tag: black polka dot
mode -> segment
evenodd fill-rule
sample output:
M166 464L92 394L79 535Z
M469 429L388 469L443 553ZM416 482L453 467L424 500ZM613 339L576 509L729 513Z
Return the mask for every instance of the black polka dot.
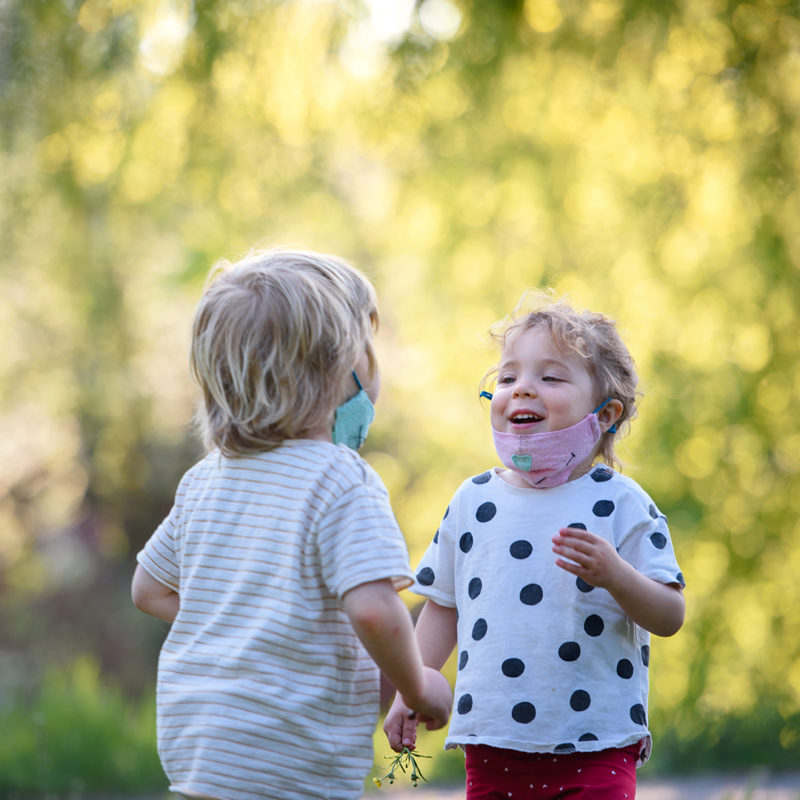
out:
M497 510L494 503L488 501L481 504L476 511L476 519L480 522L489 522L495 515Z
M459 671L464 669L468 662L469 658L468 651L462 650L459 656L458 669Z
M465 532L460 538L459 543L459 547L462 552L467 553L470 551L473 545L473 537L471 532Z
M536 711L534 705L528 702L520 702L513 706L511 713L512 718L518 723L527 724L533 721L536 715Z
M468 590L468 594L471 599L474 599L478 597L482 589L482 582L480 578L476 577L469 581Z
M601 635L604 629L604 622L600 616L594 614L591 615L585 620L584 627L585 632L590 636L596 637Z
M579 590L584 593L591 592L595 587L583 580L582 578L578 577L576 580L576 585Z
M667 543L667 539L665 535L660 531L656 531L650 536L650 540L654 547L660 550L662 550L666 547Z
M583 711L590 707L591 701L589 693L584 690L577 690L571 695L570 702L571 708L575 711Z
M617 664L616 670L618 677L625 679L629 679L633 676L634 668L632 662L627 659L621 659Z
M583 734L579 737L579 741L583 742L588 741L598 741L598 737L594 734L589 732Z
M591 474L591 478L596 482L600 483L609 481L613 476L613 472L605 467L597 467Z
M511 556L516 559L525 559L529 557L533 550L532 544L526 540L517 540L510 545L509 550Z
M580 522L573 522L566 526L566 527L578 529L583 530L587 530L587 526L584 523Z
M607 500L600 500L595 503L592 510L595 516L600 517L607 517L611 515L615 508L613 501Z
M425 567L416 574L416 579L419 584L425 586L429 586L433 584L435 579L434 571L429 567Z
M563 661L570 662L577 660L581 654L580 646L577 642L571 641L565 642L559 647L558 654Z
M472 710L473 704L473 697L469 694L463 694L459 699L457 703L457 712L462 715L468 713Z
M527 584L520 592L520 599L523 604L531 606L538 604L543 599L543 589L537 584Z
M676 575L676 582L681 586L685 586L685 580L682 572L678 572Z
M525 669L525 664L521 659L515 658L505 659L501 667L503 673L505 676L515 678L521 676Z
M650 504L648 510L649 514L653 519L657 519L659 517L659 513L657 508L656 508L654 504Z
M630 716L632 721L636 724L645 726L647 724L645 708L640 704L633 705L630 710Z
M472 630L472 638L477 641L482 639L486 634L488 629L488 625L486 620L480 617L474 624Z
M564 743L557 745L554 749L554 753L561 754L566 754L575 752L576 746L572 743Z
M650 649L649 645L643 645L641 649L641 654L642 662L645 667L649 666L650 653Z
M472 482L479 485L484 484L489 482L491 478L491 473L488 471L472 478Z

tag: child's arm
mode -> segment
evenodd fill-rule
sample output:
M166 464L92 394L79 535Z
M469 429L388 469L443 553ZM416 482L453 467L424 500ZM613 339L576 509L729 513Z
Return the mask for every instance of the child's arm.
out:
M643 575L620 556L609 542L587 531L575 528L563 528L553 539L553 551L560 557L555 561L558 566L581 578L592 586L603 588L609 592L631 620L652 633L661 636L673 636L683 624L685 607L683 595L677 584L662 584Z
M436 670L441 670L457 643L457 609L442 606L429 599L425 604L417 622L415 632L424 664ZM405 703L399 692L386 717L383 729L393 750L400 751L404 747L415 748L417 720L410 716L411 709Z
M179 609L179 594L154 578L141 565L137 565L133 578L131 591L133 603L139 610L170 623L174 621Z
M442 727L448 720L452 704L452 692L448 683L437 671L424 666L414 635L414 630L409 613L389 578L358 585L344 594L342 604L359 638L380 669L397 690L409 708L414 709L430 730Z

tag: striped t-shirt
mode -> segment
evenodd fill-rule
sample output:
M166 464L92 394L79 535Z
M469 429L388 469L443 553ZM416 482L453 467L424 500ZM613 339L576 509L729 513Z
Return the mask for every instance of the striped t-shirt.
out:
M247 457L227 458L214 451L188 471L181 481L172 510L137 557L144 570L180 594L180 610L162 647L158 665L157 724L159 754L174 791L224 800L359 798L365 776L372 764L372 737L378 712L378 673L341 607L340 599L347 590L369 581L391 578L399 589L413 582L405 542L394 518L385 487L374 470L353 451L326 442L291 439L272 451Z

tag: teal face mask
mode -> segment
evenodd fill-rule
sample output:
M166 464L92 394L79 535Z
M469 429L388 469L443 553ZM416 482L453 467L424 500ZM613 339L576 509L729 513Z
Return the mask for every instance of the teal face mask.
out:
M360 382L354 370L352 374L359 391L352 397L336 409L332 437L334 444L344 444L354 450L358 450L363 444L366 439L369 427L374 419L375 413L374 406Z

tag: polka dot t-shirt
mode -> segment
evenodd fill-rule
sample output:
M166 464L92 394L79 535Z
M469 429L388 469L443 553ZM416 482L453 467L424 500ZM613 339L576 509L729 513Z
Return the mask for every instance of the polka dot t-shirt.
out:
M561 527L581 527L612 542L622 557L646 576L663 583L685 586L671 544L666 518L637 483L604 466L598 466L580 478L549 489L518 488L507 483L493 470L466 480L457 491L419 566L412 591L458 611L458 650L454 710L445 747L477 743L526 752L568 753L594 751L642 742L640 765L650 756L651 740L647 725L649 633L631 621L606 590L597 588L556 566L551 539Z

